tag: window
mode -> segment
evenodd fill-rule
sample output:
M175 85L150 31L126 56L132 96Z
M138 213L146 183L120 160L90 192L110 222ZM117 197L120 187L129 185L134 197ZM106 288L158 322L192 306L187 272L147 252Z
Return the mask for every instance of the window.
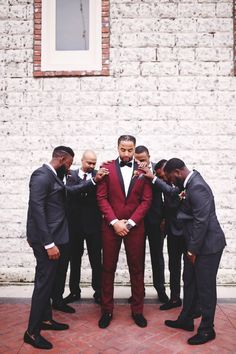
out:
M34 76L74 76L97 75L109 75L109 0L34 0L35 7L34 10Z

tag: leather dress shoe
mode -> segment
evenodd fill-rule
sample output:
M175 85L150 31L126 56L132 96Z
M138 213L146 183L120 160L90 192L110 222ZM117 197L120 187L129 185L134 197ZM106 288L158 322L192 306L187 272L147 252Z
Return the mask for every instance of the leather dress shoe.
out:
M136 313L132 313L132 317L134 321L138 326L143 328L147 326L147 321L143 315L143 314Z
M188 344L193 345L198 345L206 343L211 340L215 339L216 335L214 330L211 330L213 331L206 333L208 332L200 332L195 335L192 337L188 339Z
M97 291L96 290L93 296L94 298L94 302L98 304L101 304L101 293Z
M57 331L69 329L69 325L62 323L57 322L53 320L49 320L51 321L42 322L41 327L42 330L59 330Z
M46 350L54 348L53 347L53 345L43 337L40 334L36 335L28 335L30 334L26 331L24 334L24 338L23 338L25 343L29 344L36 348L42 349L46 349Z
M60 304L53 303L52 306L53 309L63 312L68 313L74 313L76 312L74 308L64 303L60 303Z
M76 301L78 301L82 298L81 297L80 293L75 294L71 293L68 296L63 299L63 301L65 304L72 303Z
M195 312L191 315L192 320L193 319L195 319L201 317L201 315L202 315L200 310Z
M191 322L183 322L177 319L178 320L172 321L174 320L167 320L165 321L165 325L169 327L174 328L182 329L188 331L193 331L194 329L194 324Z
M102 328L107 328L109 325L111 321L113 316L112 315L111 313L103 313L103 314L100 319L98 323L99 327Z
M182 303L181 299L177 299L179 300L170 300L166 303L164 303L164 304L160 306L160 310L168 310L174 308L179 307L183 304Z
M160 291L162 292L158 292L158 298L161 303L166 303L170 300L169 299L166 293L164 292L166 291Z

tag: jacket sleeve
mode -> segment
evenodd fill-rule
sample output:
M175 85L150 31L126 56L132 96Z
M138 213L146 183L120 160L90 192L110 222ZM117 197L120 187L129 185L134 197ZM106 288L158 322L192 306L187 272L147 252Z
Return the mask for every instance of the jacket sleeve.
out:
M156 178L154 185L157 188L161 189L163 193L167 194L171 196L173 196L180 193L179 187L171 186L161 179L157 177Z
M204 184L199 184L194 186L189 194L190 201L192 208L192 212L193 220L191 237L188 244L188 250L195 254L198 254L200 250L207 232L210 213L211 213L212 203L212 196L209 191Z
M142 220L149 209L151 205L152 201L152 187L150 181L145 180L144 183L143 192L141 198L141 202L134 212L130 217L130 219L131 219L137 224Z
M104 216L109 225L111 221L117 218L113 209L109 202L108 197L108 185L109 181L108 180L108 176L106 176L106 177L102 179L103 180L99 182L97 186L97 200L99 208L101 212Z
M48 196L50 194L51 190L50 182L44 172L40 171L41 170L36 170L31 177L29 186L30 190L29 201L29 209L31 214L31 218L36 227L38 231L39 242L44 245L50 244L50 243L54 242L53 238L49 231L47 218L46 213L46 208Z
M83 179L81 182L73 185L66 185L65 188L68 193L75 194L79 192L89 191L94 189L97 186L90 180L83 181Z

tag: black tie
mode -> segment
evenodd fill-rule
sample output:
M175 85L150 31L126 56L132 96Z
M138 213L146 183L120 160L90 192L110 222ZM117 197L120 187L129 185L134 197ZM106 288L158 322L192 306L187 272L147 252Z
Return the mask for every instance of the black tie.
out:
M87 176L86 172L85 174L84 172L83 180L86 180Z
M125 162L121 160L120 163L120 167L129 166L127 167L132 167L132 162Z

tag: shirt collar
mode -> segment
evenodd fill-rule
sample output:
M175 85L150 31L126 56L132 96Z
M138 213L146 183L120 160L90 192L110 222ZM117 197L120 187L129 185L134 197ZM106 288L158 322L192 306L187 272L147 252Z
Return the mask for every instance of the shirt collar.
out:
M53 166L49 163L45 163L45 165L46 165L52 170L55 175L57 175L57 173Z
M183 185L185 189L186 187L186 186L190 178L194 172L195 171L191 171L187 176L185 180L184 179L184 184Z

